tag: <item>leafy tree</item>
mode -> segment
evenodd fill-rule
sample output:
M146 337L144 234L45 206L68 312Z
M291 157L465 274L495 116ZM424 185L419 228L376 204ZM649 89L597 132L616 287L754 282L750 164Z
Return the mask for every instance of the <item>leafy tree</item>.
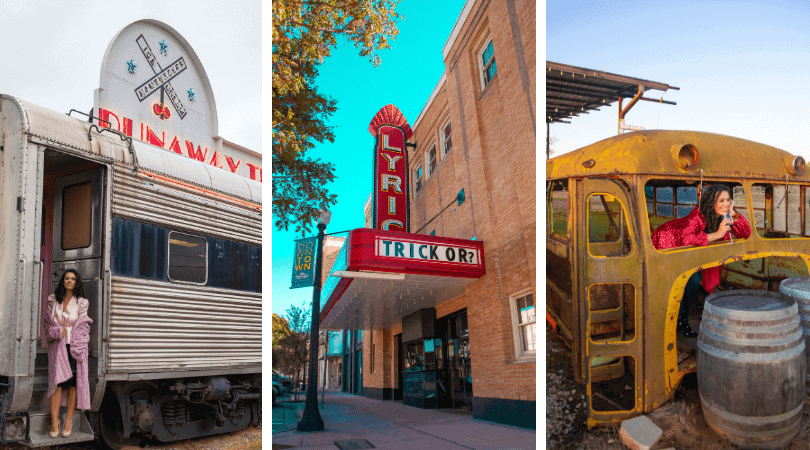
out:
M326 184L334 180L334 165L304 156L306 152L314 147L316 142L334 142L334 134L331 127L326 124L326 118L337 110L335 100L322 96L314 85L314 80L317 75L317 67L310 63L302 63L300 74L304 74L306 82L313 88L295 91L289 90L283 95L275 95L276 90L274 86L273 111L273 151L272 156L273 178L273 211L277 227L287 229L292 222L296 223L296 232L310 229L308 225L318 219L318 210L336 204L336 195L327 193Z
M309 358L310 325L311 317L311 307L306 307L306 304L300 307L292 306L287 310L283 319L289 326L290 334L281 339L279 347L273 349L273 363L281 372L295 374L295 387L299 386L304 370ZM298 391L296 390L295 394L297 399Z
M272 349L274 350L281 345L281 340L290 335L291 331L288 324L287 320L273 312L272 317Z
M287 230L292 223L296 223L296 232L310 230L310 224L318 217L318 210L336 204L336 196L328 193L324 185L334 179L334 165L304 156L306 152L314 147L315 142L334 142L334 134L326 122L327 118L336 111L336 101L318 92L314 84L318 67L337 44L337 36L342 36L357 47L361 56L367 57L376 67L381 62L377 51L390 48L389 43L399 33L394 21L402 17L396 13L397 0L273 0L273 85L272 89L273 151L272 165L273 181L273 210L276 228Z

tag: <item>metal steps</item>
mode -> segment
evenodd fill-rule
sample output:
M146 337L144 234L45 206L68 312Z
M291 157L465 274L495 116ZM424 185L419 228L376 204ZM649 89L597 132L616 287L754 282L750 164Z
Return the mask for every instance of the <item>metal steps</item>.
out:
M94 440L95 436L83 411L76 411L73 416L72 432L69 438L62 437L60 428L60 435L55 438L50 438L51 421L51 417L50 413L34 413L30 414L30 420L29 441L22 443L29 447L39 447L68 444ZM60 417L60 424L64 429L65 415L63 412Z

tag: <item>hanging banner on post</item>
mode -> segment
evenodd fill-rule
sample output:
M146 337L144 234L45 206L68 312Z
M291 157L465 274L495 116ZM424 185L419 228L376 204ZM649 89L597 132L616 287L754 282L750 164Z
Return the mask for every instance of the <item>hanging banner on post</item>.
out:
M295 240L294 265L292 275L292 282L291 289L313 286L314 282L315 262L315 253L317 245L317 237Z

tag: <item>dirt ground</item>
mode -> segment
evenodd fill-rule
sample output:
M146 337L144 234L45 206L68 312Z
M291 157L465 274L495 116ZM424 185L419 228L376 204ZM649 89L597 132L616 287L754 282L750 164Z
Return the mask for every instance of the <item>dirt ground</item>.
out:
M625 449L618 436L618 427L610 427L587 430L585 422L587 404L584 400L585 387L576 383L573 378L570 350L547 324L547 383L546 387L547 405L547 448L561 450L621 450ZM703 450L733 450L738 448L716 434L706 423L702 413L695 374L690 374L682 382L673 399L647 415L664 433L652 450L674 448L678 450L698 449ZM789 446L788 450L810 449L810 408L804 409L799 435Z
M155 442L144 442L141 447L124 447L124 450L148 449L165 450L260 450L262 446L262 428L249 426L244 430L232 433L175 442L166 444ZM98 450L102 447L96 442L91 442L66 446L59 446L45 447L49 450ZM0 443L0 449L26 449L29 447L17 446L11 446L5 447Z

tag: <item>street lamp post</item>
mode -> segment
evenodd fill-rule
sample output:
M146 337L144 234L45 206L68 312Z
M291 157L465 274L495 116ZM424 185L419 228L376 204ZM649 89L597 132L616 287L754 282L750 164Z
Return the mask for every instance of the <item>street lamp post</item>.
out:
M317 373L319 322L320 300L323 256L322 252L325 230L331 218L331 212L322 209L317 227L319 231L317 238L317 252L316 256L315 277L313 284L313 298L311 324L309 367L306 402L302 418L297 426L297 430L303 432L324 431L324 423L318 410L317 399Z

